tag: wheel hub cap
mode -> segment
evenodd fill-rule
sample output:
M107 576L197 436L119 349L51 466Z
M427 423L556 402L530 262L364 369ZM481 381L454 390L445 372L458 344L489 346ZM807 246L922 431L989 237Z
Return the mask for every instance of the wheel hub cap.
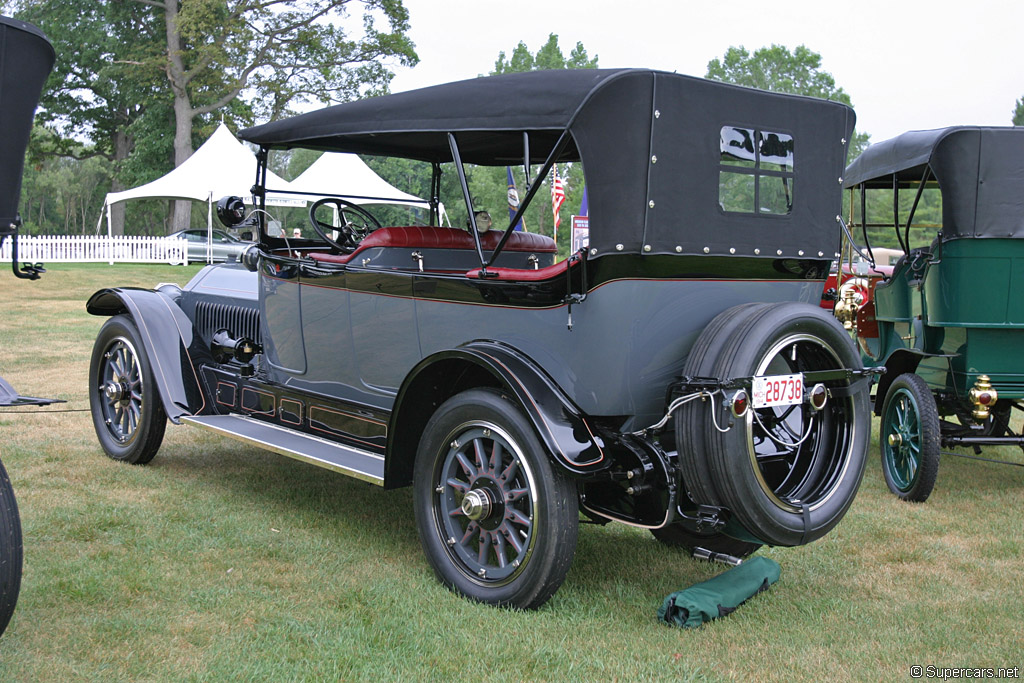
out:
M125 382L111 381L104 385L103 390L105 397L110 401L120 401L129 393L130 389Z
M461 505L462 512L470 519L474 521L479 521L487 518L493 510L493 501L490 492L485 489L473 489L466 494L463 499Z
M898 433L891 433L888 437L888 442L890 447L897 448L901 446L903 441L902 435Z

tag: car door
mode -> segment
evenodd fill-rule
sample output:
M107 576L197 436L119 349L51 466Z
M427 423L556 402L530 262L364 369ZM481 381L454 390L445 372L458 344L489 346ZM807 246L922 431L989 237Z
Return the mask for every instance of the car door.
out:
M264 351L275 381L287 384L290 378L304 376L307 368L301 308L300 266L297 259L264 253L260 259L259 278L259 298L261 334L264 340Z

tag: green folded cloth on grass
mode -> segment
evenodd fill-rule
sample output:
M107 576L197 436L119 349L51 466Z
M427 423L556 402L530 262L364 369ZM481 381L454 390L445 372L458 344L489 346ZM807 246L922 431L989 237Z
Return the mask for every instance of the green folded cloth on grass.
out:
M727 615L752 596L767 589L780 578L780 565L767 557L755 556L713 578L667 596L658 611L658 618L671 626L695 628L708 621Z

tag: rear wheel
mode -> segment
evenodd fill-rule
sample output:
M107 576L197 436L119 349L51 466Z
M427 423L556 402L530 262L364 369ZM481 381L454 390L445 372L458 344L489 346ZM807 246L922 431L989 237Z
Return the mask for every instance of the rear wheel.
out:
M856 495L863 474L869 437L870 419L867 385L852 386L848 379L825 380L830 398L819 411L807 402L749 410L724 432L724 410L711 411L714 400L708 401L704 426L711 477L723 503L750 534L770 544L789 546L807 543L823 536L841 520ZM725 339L710 375L721 378L798 374L813 371L862 368L860 359L849 336L834 318L817 307L800 303L782 303L756 309Z
M20 589L23 557L22 534L19 514L11 483L6 471L0 461L0 635L4 632L14 612Z
M110 458L134 464L145 464L152 460L160 446L166 426L166 414L157 391L151 366L134 322L128 316L120 315L109 319L101 328L94 346L90 368L89 395L94 427L102 447Z
M929 497L937 478L940 456L940 425L936 402L925 381L914 373L904 373L896 378L887 391L883 407L879 438L884 478L890 490L901 499L914 502L923 502Z
M492 604L528 609L542 605L562 584L574 554L578 529L578 498L574 483L560 470L554 468L528 421L516 405L492 389L474 389L458 394L441 405L427 424L417 452L414 476L414 506L423 550L441 582L470 599Z

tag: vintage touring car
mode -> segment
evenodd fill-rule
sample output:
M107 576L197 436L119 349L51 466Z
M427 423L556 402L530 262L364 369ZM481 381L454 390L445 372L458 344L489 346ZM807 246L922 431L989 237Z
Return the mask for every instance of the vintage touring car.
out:
M875 412L882 417L880 442L883 471L890 490L904 500L925 501L935 485L941 448L968 446L980 454L980 445L1024 445L1024 438L1010 429L1011 409L1024 410L1024 366L1020 351L1024 346L1024 302L1019 295L1024 276L1024 128L960 127L910 132L871 146L849 166L844 176L857 217L851 228L864 245L846 251L876 261L866 227L894 229L901 256L885 280L870 278L861 281L874 292L856 305L845 308L866 363L880 363L888 369L877 385ZM924 204L932 204L933 222L920 226Z
M817 305L837 245L842 171L854 117L850 109L834 102L768 93L648 69L539 72L476 79L339 105L240 132L259 148L254 218L260 242L237 263L205 268L185 288L105 289L90 298L88 311L112 317L98 333L89 386L96 430L109 456L134 463L148 462L160 446L166 419L206 428L386 487L414 486L414 512L424 552L442 583L475 600L527 609L544 603L563 581L574 553L580 513L601 523L613 520L650 529L659 540L706 555L744 556L763 544L793 546L819 539L841 520L859 488L868 444L870 372L840 325ZM430 225L380 225L373 213L351 202L342 178L309 208L314 240L274 239L265 230L268 152L296 147L406 158L431 165ZM559 260L553 239L512 229L556 163L582 163L590 198L590 247ZM523 204L506 229L485 231L476 222L466 168L522 164L530 181ZM458 179L471 225L469 231L437 226L442 172ZM220 204L228 224L246 212L236 197Z

